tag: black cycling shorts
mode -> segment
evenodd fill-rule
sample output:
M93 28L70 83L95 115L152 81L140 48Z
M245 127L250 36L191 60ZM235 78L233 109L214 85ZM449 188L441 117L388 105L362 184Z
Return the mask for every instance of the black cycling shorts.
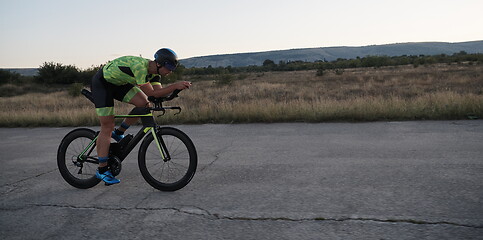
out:
M91 86L91 90L93 97L94 103L96 108L96 112L98 116L109 116L114 115L114 99L123 102L129 102L133 98L136 93L142 91L137 87L131 84L127 84L119 86L108 82L106 80L103 76L103 72L102 67L95 75L92 79Z

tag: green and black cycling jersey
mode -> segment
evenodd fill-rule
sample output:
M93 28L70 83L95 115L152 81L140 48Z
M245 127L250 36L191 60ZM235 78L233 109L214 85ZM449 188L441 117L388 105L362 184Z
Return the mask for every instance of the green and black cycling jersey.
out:
M109 116L114 115L114 99L124 102L130 102L133 97L139 92L142 91L136 86L146 84L157 85L161 85L160 80L160 75L156 74L149 74L148 71L149 60L141 57L125 56L116 59L106 64L92 79L91 88L96 108L96 112L98 116Z
M156 82L159 83L160 76L156 74L148 74L148 65L150 60L141 57L129 56L125 56L116 59L106 64L103 68L104 78L109 82L113 84L118 86L126 84L130 84L134 86L141 85L149 82L154 83Z

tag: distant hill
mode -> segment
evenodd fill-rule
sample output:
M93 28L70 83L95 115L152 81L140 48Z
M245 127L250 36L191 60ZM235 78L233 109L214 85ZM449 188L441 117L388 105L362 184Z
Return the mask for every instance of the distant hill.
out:
M37 75L38 71L38 69L36 68L6 68L2 70L4 70L11 71L9 72L19 73L20 75L27 76L33 76Z
M440 42L402 43L382 45L375 45L359 47L333 47L311 48L248 53L228 54L196 57L179 60L185 67L207 67L211 65L213 67L226 67L228 66L237 67L253 65L262 65L264 60L269 59L277 63L281 61L303 61L312 62L320 60L333 61L339 58L352 59L359 57L376 56L428 55L447 54L449 55L463 51L470 53L483 53L483 41L473 41L469 42L452 43Z
M213 67L228 67L226 66L238 67L254 65L262 65L265 60L269 59L277 63L281 61L289 62L290 61L303 61L312 62L322 60L333 61L339 58L352 59L359 57L376 56L428 55L447 54L449 55L463 51L470 53L483 53L483 41L475 41L455 43L437 42L403 43L380 45L376 45L357 47L333 47L311 48L284 50L260 52L231 54L214 55L189 58L180 60L181 64L187 67L207 67L211 65ZM10 68L5 70L15 72L25 76L34 76L39 71L35 68Z

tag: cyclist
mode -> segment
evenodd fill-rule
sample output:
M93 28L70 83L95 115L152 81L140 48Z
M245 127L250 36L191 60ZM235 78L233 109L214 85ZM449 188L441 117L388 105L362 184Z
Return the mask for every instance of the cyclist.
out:
M153 61L141 57L129 56L120 57L109 62L98 71L92 80L91 87L92 92L97 114L100 121L101 129L97 141L97 152L99 160L99 165L96 173L96 177L102 180L108 185L119 183L121 181L115 178L109 170L108 165L110 141L111 137L119 142L124 136L124 132L139 119L137 118L125 118L119 128L115 129L114 112L114 99L132 104L138 107L145 107L149 106L148 96L160 97L165 96L177 89L182 90L190 87L192 83L185 81L178 82L163 88L160 82L160 76L166 76L175 70L178 64L178 59L176 54L173 50L166 48L162 48L155 53Z

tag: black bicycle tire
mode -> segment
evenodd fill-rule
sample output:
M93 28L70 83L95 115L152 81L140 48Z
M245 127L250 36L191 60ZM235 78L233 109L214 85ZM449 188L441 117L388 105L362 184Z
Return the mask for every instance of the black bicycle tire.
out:
M66 161L69 161L66 158L66 153L67 149L71 143L75 140L79 138L87 138L93 140L96 134L93 130L85 128L78 128L68 133L62 140L59 146L57 154L57 162L58 168L64 180L72 186L81 189L85 189L93 187L98 184L100 180L96 178L95 174L91 177L87 179L80 179L71 174L67 166Z
M147 183L156 189L163 191L175 191L180 189L186 186L192 179L196 171L197 165L197 154L196 149L193 143L189 137L179 129L168 127L162 127L157 130L161 132L161 136L169 135L179 139L183 143L187 150L189 155L189 165L186 172L183 177L179 180L173 183L164 183L158 180L152 176L146 165L146 156L147 150L154 138L151 133L145 137L140 147L138 155L138 162L139 168L143 177Z

